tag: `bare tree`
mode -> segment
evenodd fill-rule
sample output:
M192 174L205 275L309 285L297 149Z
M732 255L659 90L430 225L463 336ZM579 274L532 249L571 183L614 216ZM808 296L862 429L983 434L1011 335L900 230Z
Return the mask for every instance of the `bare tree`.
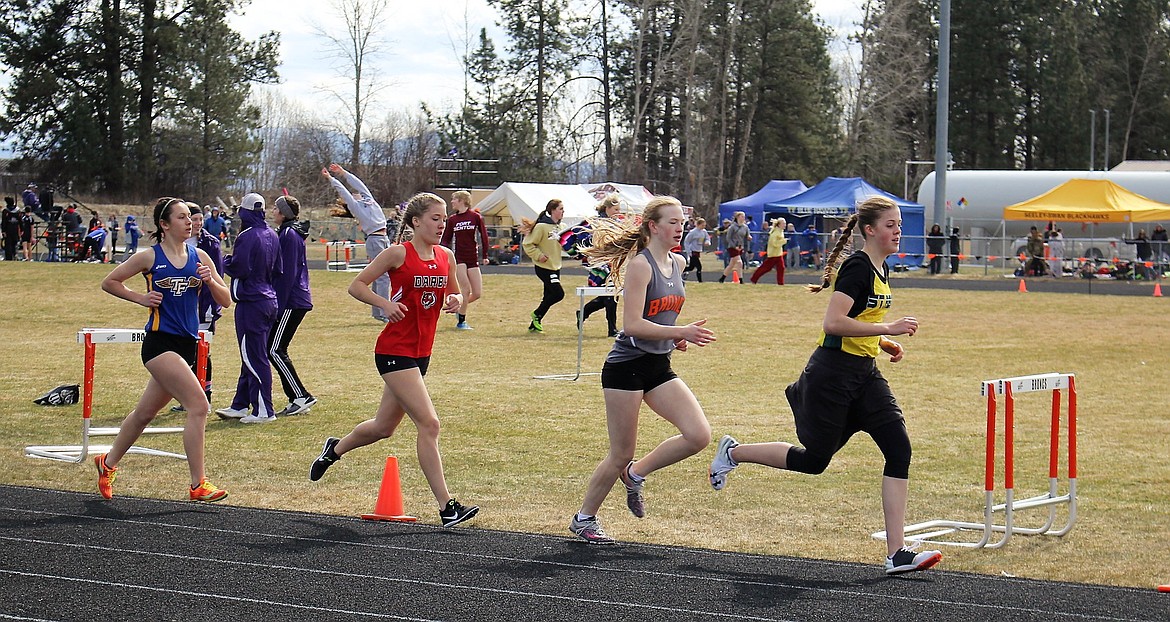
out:
M316 28L317 34L327 40L333 56L346 63L343 75L347 79L350 90L344 93L340 90L326 87L321 89L337 99L346 113L347 127L339 129L351 139L350 166L357 166L360 162L363 129L369 109L378 94L385 86L379 79L373 61L386 51L386 41L378 37L386 12L389 0L331 0L330 4L335 14L341 19L342 29L331 31L320 25Z

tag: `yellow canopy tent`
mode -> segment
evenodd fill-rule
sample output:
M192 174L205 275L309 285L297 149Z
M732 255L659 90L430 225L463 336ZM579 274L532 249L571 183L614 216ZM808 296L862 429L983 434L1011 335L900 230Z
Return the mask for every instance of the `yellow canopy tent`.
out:
M1130 191L1108 180L1100 179L1072 179L1039 196L1004 208L1004 220L1031 220L1040 221L1053 220L1098 223L1119 223L1170 220L1170 204L1161 203Z

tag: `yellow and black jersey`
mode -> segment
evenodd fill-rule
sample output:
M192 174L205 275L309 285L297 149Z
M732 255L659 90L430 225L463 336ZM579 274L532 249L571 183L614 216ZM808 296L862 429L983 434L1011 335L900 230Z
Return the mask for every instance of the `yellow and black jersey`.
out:
M891 306L892 296L888 281L888 267L883 261L880 272L875 268L863 251L858 251L844 261L838 270L832 284L832 290L847 294L854 302L847 315L860 321L876 324L881 323ZM846 337L825 334L823 331L818 344L823 347L862 357L876 358L879 352L880 336Z

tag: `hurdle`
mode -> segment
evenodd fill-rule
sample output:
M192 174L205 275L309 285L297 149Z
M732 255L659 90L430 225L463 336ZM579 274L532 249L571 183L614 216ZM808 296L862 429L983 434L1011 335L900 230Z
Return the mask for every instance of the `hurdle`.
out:
M583 319L578 324L578 335L576 369L575 374L558 374L534 376L534 379L549 380L562 380L575 381L584 376L599 376L600 372L581 372L583 346L584 314L585 299L589 296L599 296L603 295L612 296L617 295L613 287L595 286L576 287L576 292L579 298L579 316Z
M905 526L905 540L970 548L999 548L1007 544L1013 534L1062 536L1070 532L1077 518L1076 457L1076 401L1075 374L1050 373L984 381L981 385L981 395L986 398L987 408L985 471L985 502L982 523L938 519ZM1049 438L1049 484L1047 493L1021 500L1015 500L1014 481L1015 450L1014 446L1015 394L1051 390L1051 420ZM995 467L997 395L1004 395L1004 503L995 504ZM1067 493L1059 494L1059 467L1061 391L1067 391ZM1048 507L1047 518L1039 527L1021 527L1016 524L1016 510ZM976 542L942 539L963 531L982 531L982 537ZM1059 505L1067 505L1067 524L1054 529ZM995 513L1003 512L1003 523L997 524L994 520ZM886 531L873 533L875 539L886 540ZM995 533L1003 534L997 541L991 542Z
M84 372L82 390L82 424L80 445L59 445L25 446L24 453L25 457L55 460L73 463L83 463L89 455L109 452L111 445L91 445L91 437L116 436L121 428L115 427L90 427L93 406L94 372L97 343L140 343L144 340L146 331L141 329L120 329L82 328L77 335L78 342L84 345ZM209 343L212 336L209 331L200 331L197 353L197 376L202 384L206 374ZM127 452L132 453L186 460L186 455L143 447L133 446ZM147 427L142 434L183 433L184 427Z
M354 259L354 253L359 244L349 240L326 242L326 271L354 272L361 271L369 263L364 261L358 261Z

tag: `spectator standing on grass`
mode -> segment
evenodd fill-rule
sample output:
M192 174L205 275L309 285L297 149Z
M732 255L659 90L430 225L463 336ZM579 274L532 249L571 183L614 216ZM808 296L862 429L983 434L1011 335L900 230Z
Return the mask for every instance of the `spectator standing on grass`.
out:
M441 313L456 313L462 304L457 281L450 276L455 270L455 256L439 244L446 222L446 207L442 199L431 193L419 193L409 200L393 245L378 255L351 283L348 290L351 296L367 304L380 307L388 319L375 345L375 364L385 386L375 417L362 422L343 438L327 437L321 455L310 465L310 481L319 481L328 468L348 452L392 436L405 416L417 427L416 451L420 467L438 504L441 524L445 527L454 526L474 517L480 509L476 506L464 506L451 495L446 483L438 441L440 422L424 381L429 365L438 320ZM372 291L372 283L383 274L390 274L393 297L389 300ZM407 226L413 231L413 238L404 242Z
M124 229L126 233L126 243L123 256L123 261L136 253L141 233L134 215L126 215L125 220Z
M815 475L825 472L833 456L858 432L865 432L873 438L885 460L881 486L884 521L887 535L886 573L891 575L928 569L942 559L938 551L913 552L903 548L911 445L901 409L875 362L880 352L888 353L895 364L903 358L904 348L886 336L914 335L919 325L914 317L903 317L891 322L883 322L892 304L887 257L899 250L902 219L896 203L881 196L864 200L847 222L845 235L841 236L828 257L822 283L809 289L815 293L828 288L831 292L818 345L797 381L784 390L794 415L797 436L803 447L784 442L741 444L729 435L719 441L709 472L710 483L717 491L725 488L730 472L744 462ZM847 258L834 275L834 269L856 227L865 239L864 248Z
M265 203L261 194L249 193L243 197L238 215L244 227L237 235L232 254L225 259L225 271L231 278L232 301L236 303L234 318L241 359L241 367L235 393L230 406L216 410L217 415L225 419L238 419L243 423L265 423L277 420L272 400L272 374L267 349L269 334L277 315L277 298L273 284L276 277L284 271L277 235L265 222Z
M682 279L683 259L670 251L682 237L683 211L677 198L654 197L646 206L640 221L621 223L605 220L596 223L591 246L583 251L595 262L606 262L612 266L610 285L623 292L623 331L608 354L601 375L610 448L607 455L592 472L582 504L570 521L569 530L591 544L611 544L615 541L605 532L596 516L604 500L619 479L626 490L628 510L640 519L646 512L643 490L646 478L652 473L701 452L711 441L711 427L693 392L671 369L671 353L675 350L686 351L688 342L702 347L716 340L713 332L704 326L705 318L680 327L675 324L685 301L685 287ZM663 441L641 459L635 460L639 414L643 402L680 432Z
M688 263L683 272L683 277L685 281L686 274L693 270L696 274L697 281L702 283L702 270L701 255L710 244L710 236L706 230L706 220L700 217L696 219L694 227L684 236L683 247L684 252L688 257Z
M958 227L954 227L948 237L949 243L949 249L951 269L951 274L958 274L960 263L960 231Z
M310 221L298 219L301 205L295 196L280 196L274 201L273 216L278 228L279 245L283 271L274 278L278 307L277 316L268 338L268 356L280 379L288 404L277 416L283 416L307 413L318 401L303 384L288 353L288 347L308 312L313 308L306 257L306 239L309 233Z
M942 260L946 238L943 233L939 224L935 223L932 227L926 238L929 266L929 275L941 274Z
M371 261L389 246L389 239L387 235L387 219L381 206L372 196L368 188L359 178L335 163L331 163L327 169L322 169L321 173L328 181L342 199L351 215L356 218L365 237L366 260ZM384 298L389 298L389 277L383 274L374 282L373 291ZM381 306L371 306L371 313L374 318L383 322L387 321ZM344 184L337 177L344 179Z
M30 207L25 207L19 221L19 232L23 261L32 261L32 245L34 230L33 209Z
M1048 242L1050 258L1049 265L1053 278L1059 278L1063 276L1063 266L1064 244L1062 229L1057 228L1050 233Z
M168 197L157 202L153 213L157 243L119 265L101 282L103 291L150 309L141 358L151 377L135 408L123 421L109 451L93 458L99 474L97 487L104 498L110 499L120 460L159 412L173 398L187 409L182 441L191 479L189 498L194 501L215 502L228 496L206 479L204 464L204 431L210 406L192 369L196 362L198 335L197 297L204 288L210 289L221 305L228 306L231 301L228 289L206 255L183 243L191 232L190 213L182 200ZM145 293L132 292L124 283L139 273L146 277L147 289Z
M452 250L455 256L457 269L456 278L463 296L462 306L457 316L456 328L462 330L472 330L466 319L469 305L482 297L482 278L480 266L488 264L488 251L490 243L484 220L478 211L471 209L471 193L466 191L456 191L452 196L451 205L454 212L448 217L441 241L442 245Z
M1152 279L1153 272L1151 263L1153 257L1152 246L1145 229L1139 229L1138 233L1135 239L1124 241L1135 245L1135 249L1137 260L1137 274L1146 280Z
M1159 267L1159 272L1161 272L1160 267L1167 262L1167 252L1170 248L1167 244L1170 240L1170 236L1165 228L1160 224L1156 224L1150 237L1154 260Z
M563 218L564 210L562 201L558 199L551 199L535 223L523 218L519 229L524 235L521 246L526 254L533 260L536 276L543 282L543 292L540 304L530 315L529 332L543 333L543 319L550 309L564 298L564 292L560 279L562 249L558 235L559 224Z
M801 252L798 237L794 223L787 223L785 231L785 236L787 240L785 262L787 268L799 267Z
M111 262L117 261L117 243L119 235L120 224L116 214L110 214L106 224L109 232L110 244L110 250L109 257Z
M787 242L784 232L787 224L784 218L776 218L771 221L772 226L769 234L765 260L754 272L751 277L751 282L755 284L774 267L777 272L777 285L784 285L785 265L784 266L785 253L784 248Z
M5 208L0 216L3 222L0 226L4 239L4 261L15 261L17 257L17 251L20 239L20 222L21 214L12 196L5 196Z
M51 219L46 226L45 235L47 250L46 262L60 262L58 247L59 241L60 223L58 219Z
M1043 237L1036 227L1032 225L1026 244L1026 250L1028 257L1028 264L1027 273L1031 276L1043 276L1046 270L1045 253L1045 249Z
M204 229L211 235L222 241L226 228L226 222L218 206L210 207L210 213L206 215L204 223Z

